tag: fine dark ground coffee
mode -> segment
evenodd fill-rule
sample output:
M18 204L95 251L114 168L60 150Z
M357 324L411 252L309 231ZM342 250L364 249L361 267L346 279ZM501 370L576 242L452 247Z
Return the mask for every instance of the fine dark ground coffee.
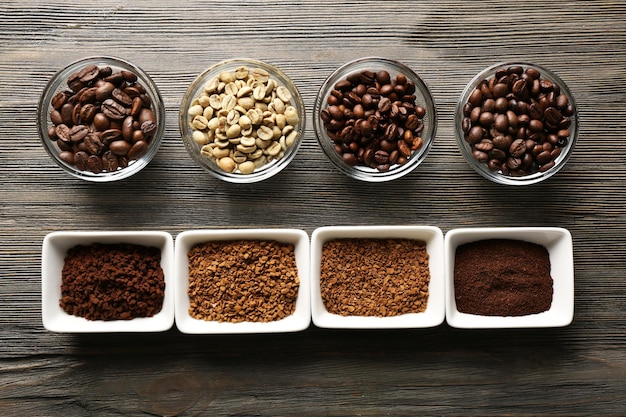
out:
M519 240L499 239L488 239L469 243L459 246L456 251L454 270L455 299L458 311L463 313L490 316L522 316L546 311L551 307L553 292L553 280L550 274L550 262L548 250L540 245Z

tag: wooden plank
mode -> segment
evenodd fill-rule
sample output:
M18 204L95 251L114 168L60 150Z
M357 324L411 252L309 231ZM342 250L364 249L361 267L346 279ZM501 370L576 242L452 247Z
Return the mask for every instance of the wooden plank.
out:
M0 6L0 415L398 415L622 415L626 406L626 331L623 318L626 295L624 252L626 248L626 104L626 3L602 0L593 2L419 1L219 1L175 4L165 1L84 1L74 4L58 1L6 0ZM233 336L187 336L174 329L161 334L67 335L46 332L41 324L40 269L42 240L54 230L163 230L173 234L204 227L296 227L310 234L319 226L351 224L426 224L448 229L477 226L556 226L569 228L574 240L576 306L574 323L567 328L485 331L457 330L444 325L433 329L398 331L333 331L313 328L296 334ZM88 184L69 177L52 163L38 141L36 118L39 96L54 73L75 59L98 54L118 55L140 65L156 82L166 103L166 136L156 158L143 172L118 184ZM221 60L245 55L277 65L298 85L308 111L305 141L290 166L275 178L252 186L221 183L193 164L179 138L178 111L186 88L201 71ZM455 107L465 84L479 71L494 62L524 60L546 66L567 82L579 105L580 139L567 167L548 181L527 188L505 187L485 181L470 169L458 151L454 134ZM364 184L345 177L331 166L316 142L311 113L319 88L330 73L348 60L374 55L397 59L415 69L430 87L438 107L437 137L426 161L406 177L387 184Z

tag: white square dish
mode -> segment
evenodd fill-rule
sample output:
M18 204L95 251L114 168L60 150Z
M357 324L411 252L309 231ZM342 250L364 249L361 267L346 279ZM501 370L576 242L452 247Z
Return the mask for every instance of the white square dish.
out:
M428 226L329 226L318 228L313 232L311 242L311 306L313 323L320 328L367 329L422 328L438 326L445 320L443 253L443 233L439 228ZM430 279L429 284L429 292L426 310L422 312L383 317L367 316L346 316L330 313L325 306L321 295L320 282L322 259L322 249L325 242L345 238L390 239L409 239L425 241L429 260Z
M540 327L560 327L569 325L573 321L574 307L574 277L572 236L567 229L553 227L503 227L499 228L463 228L450 230L445 237L446 295L446 321L451 327L460 328L517 328ZM455 295L454 277L455 255L458 246L468 243L487 239L509 239L525 241L545 246L549 254L551 269L550 274L553 280L553 293L552 304L548 310L540 313L521 316L490 316L462 313L457 310Z
M305 330L310 324L311 319L310 308L309 247L309 238L305 231L294 229L215 229L213 230L195 230L185 231L176 236L175 251L175 264L176 286L175 321L178 328L182 333L193 334L218 334L294 332ZM299 281L299 285L295 311L291 315L279 320L264 322L245 321L241 322L213 321L206 321L192 317L189 312L190 300L188 293L189 283L189 259L188 254L194 245L211 241L230 241L232 240L270 240L294 245L294 249Z
M48 234L44 239L42 247L42 319L44 327L49 331L68 333L129 332L156 332L165 331L171 328L174 322L174 285L172 271L174 250L173 239L169 233L157 231L128 232L118 231L59 231ZM70 248L79 245L88 245L95 243L108 244L127 243L155 247L161 250L161 267L164 274L165 288L163 304L161 311L151 317L140 317L127 320L89 320L85 318L71 315L65 312L60 305L61 294L62 272L67 252Z

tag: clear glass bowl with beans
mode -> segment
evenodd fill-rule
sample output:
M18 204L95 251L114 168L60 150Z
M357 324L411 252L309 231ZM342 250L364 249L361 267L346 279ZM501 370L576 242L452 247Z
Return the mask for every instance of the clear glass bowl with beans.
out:
M253 59L240 58L223 61L207 69L192 82L182 100L179 116L179 127L183 142L191 158L208 173L224 181L236 183L254 183L271 177L286 168L295 156L303 138L306 117L303 101L297 88L290 78L275 66Z
M108 182L124 179L142 170L156 155L163 135L165 123L165 109L158 88L149 76L137 66L120 58L110 57L89 57L74 62L57 72L45 87L39 102L38 128L42 144L52 159L71 176L94 182Z
M397 179L411 172L426 158L435 136L437 118L435 104L428 88L421 78L407 66L397 61L376 57L366 57L349 62L334 71L324 82L315 101L313 122L319 144L332 164L349 177L368 182L382 182Z
M554 73L537 65L526 63L500 63L487 68L475 76L465 88L458 102L456 112L456 136L460 150L471 167L482 176L494 182L509 185L527 185L540 182L556 174L567 162L575 146L578 135L578 119L575 101L566 84Z

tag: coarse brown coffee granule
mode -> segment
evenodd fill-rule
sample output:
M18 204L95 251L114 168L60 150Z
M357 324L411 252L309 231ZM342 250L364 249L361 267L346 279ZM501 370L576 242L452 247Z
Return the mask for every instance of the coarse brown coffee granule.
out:
M429 260L425 242L411 239L369 239L350 238L328 241L323 244L321 262L320 289L324 305L329 313L345 316L368 316L387 317L410 313L417 313L425 311L428 302L430 277Z
M299 287L299 279L295 255L294 245L270 240L236 240L232 241L213 241L195 245L188 253L189 284L188 293L190 300L189 314L194 318L207 321L232 322L267 322L280 320L293 314L295 310Z
M522 316L546 311L551 307L553 292L553 280L550 274L551 266L548 251L544 246L520 240L502 239L488 239L460 245L456 250L454 268L454 291L457 310L463 313L490 316Z
M128 320L139 317L151 317L161 311L163 305L165 286L164 274L160 264L161 258L160 248L125 243L113 244L94 243L89 245L78 245L69 249L66 255L62 272L62 278L60 306L69 314L92 320Z

